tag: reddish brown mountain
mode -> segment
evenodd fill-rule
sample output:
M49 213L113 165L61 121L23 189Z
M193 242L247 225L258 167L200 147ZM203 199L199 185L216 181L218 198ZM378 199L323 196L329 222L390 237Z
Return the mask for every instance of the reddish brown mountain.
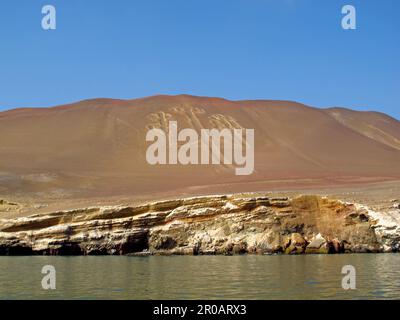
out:
M312 108L299 103L283 101L230 101L222 99L180 95L176 96L155 96L141 99L129 100L96 99L50 108L17 109L0 113L0 194L58 194L81 195L85 194L108 195L149 194L168 191L182 193L264 190L279 184L288 187L297 181L319 184L333 184L345 181L350 182L395 179L400 178L400 122L386 115L373 112L361 112L338 108L326 109ZM165 128L169 120L177 120L179 129L188 128L249 128L255 130L255 172L249 176L235 176L233 167L221 165L178 165L152 166L146 163L145 155L148 144L145 140L146 131L152 127Z

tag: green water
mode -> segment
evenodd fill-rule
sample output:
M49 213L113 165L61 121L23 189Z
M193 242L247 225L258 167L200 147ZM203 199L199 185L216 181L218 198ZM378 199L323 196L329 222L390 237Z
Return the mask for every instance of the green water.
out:
M349 255L268 256L178 256L124 257L107 256L101 257L0 257L0 299L385 299L400 299L400 254L355 254ZM344 265L353 265L356 269L356 290L343 290L342 285L342 277L341 270ZM41 271L44 265L53 265L56 270L56 290L44 290L41 284L43 275Z

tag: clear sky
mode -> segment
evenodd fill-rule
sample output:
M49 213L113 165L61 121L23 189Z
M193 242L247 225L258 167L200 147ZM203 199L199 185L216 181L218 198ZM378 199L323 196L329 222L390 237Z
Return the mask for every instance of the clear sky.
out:
M0 110L18 107L49 106L96 97L132 98L158 94L188 94L223 97L231 99L276 99L293 100L320 107L340 106L363 110L382 111L400 119L400 0L394 0L131 0L0 0ZM346 4L355 5L357 12L357 30L343 30L341 26L341 7ZM57 10L57 30L45 31L41 28L42 5L53 4Z

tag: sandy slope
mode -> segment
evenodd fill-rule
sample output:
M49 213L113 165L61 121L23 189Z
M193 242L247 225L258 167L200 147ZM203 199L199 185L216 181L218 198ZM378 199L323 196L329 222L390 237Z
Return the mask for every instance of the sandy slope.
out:
M400 179L400 122L386 115L372 112L361 112L337 108L323 110L292 102L280 101L230 101L222 99L181 95L177 96L155 96L141 99L129 100L95 99L51 108L17 109L0 113L0 198L28 197L53 199L95 197L141 196L149 198L157 194L186 194L251 191L279 187L331 185ZM179 129L190 127L199 130L203 128L246 128L255 129L255 172L249 176L235 176L233 167L220 165L162 166L150 166L144 158L148 144L145 140L146 131L152 127L166 128L169 120L177 120Z

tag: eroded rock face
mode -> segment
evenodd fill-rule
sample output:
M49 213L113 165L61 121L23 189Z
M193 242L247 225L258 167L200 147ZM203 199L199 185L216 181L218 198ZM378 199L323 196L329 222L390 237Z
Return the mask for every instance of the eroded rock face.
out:
M382 244L384 252L396 252L400 251L400 210L395 207L387 212L383 213L372 210L365 206L361 205L356 205L357 209L370 217L372 223L372 227L374 230L377 237L378 242Z
M316 253L370 252L399 251L400 230L398 222L390 221L389 227L384 219L363 206L350 204L317 196L303 196L293 199L284 198L250 197L235 195L223 195L191 198L156 202L134 207L115 206L56 212L9 220L0 220L0 255L21 255L34 254L57 255L91 255L108 254L112 255L135 254L139 255L156 254L239 254L250 253L265 254L280 253L293 254Z

